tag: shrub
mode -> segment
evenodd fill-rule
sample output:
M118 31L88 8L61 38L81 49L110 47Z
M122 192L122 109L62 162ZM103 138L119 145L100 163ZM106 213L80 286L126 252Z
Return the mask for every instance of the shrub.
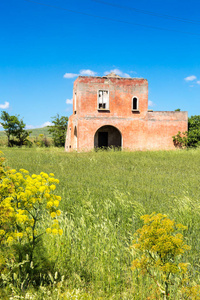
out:
M35 140L34 138L34 142L37 147L50 147L51 142L50 144L50 142L44 134L39 134L38 137L37 136Z
M181 257L186 250L190 250L190 247L184 243L183 235L178 231L182 230L186 230L187 228L181 224L175 224L175 221L171 220L165 215L152 213L151 215L145 215L140 218L144 221L144 225L142 228L137 230L133 244L133 248L135 249L135 258L132 263L132 270L140 269L143 274L147 274L153 280L157 287L157 288L164 299L169 299L169 295L172 292L170 287L174 284L176 278L184 278L188 270L188 264L180 261Z
M51 267L45 258L44 249L42 242L42 236L46 233L54 235L62 235L62 231L59 227L58 216L62 213L58 208L61 197L54 194L55 189L60 180L54 178L54 173L47 174L42 172L38 175L34 174L31 176L27 170L21 169L18 173L16 170L5 169L4 164L4 158L1 153L0 162L0 229L0 243L2 246L0 253L0 262L1 278L4 284L9 280L12 282L15 277L17 278L19 283L26 282L26 284L31 280L37 281L36 278L43 268L47 273ZM49 226L44 229L44 218ZM43 261L40 267L38 261ZM37 255L34 254L37 248Z
M181 133L180 131L177 133L178 134L172 137L173 139L173 140L175 147L180 148L186 148L188 144L188 132L185 132Z

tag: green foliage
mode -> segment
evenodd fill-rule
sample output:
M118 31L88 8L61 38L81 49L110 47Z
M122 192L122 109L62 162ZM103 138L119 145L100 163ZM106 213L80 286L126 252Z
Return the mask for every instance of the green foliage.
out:
M20 146L30 142L28 139L30 132L24 129L26 125L25 123L24 125L23 119L19 120L19 116L10 116L6 111L2 111L1 116L2 122L0 122L0 123L4 129L7 136L8 142L8 146L11 147L15 145Z
M182 111L180 110L182 109L179 108L175 109L175 111Z
M199 146L200 144L200 115L194 115L196 116L191 116L188 120L188 146L195 147Z
M181 133L180 131L177 133L178 134L172 137L173 139L174 145L178 148L186 148L188 144L188 132L185 132Z
M38 137L37 136L34 140L35 145L39 147L48 147L50 146L50 142L44 134L39 134Z
M65 144L66 130L67 132L68 117L62 116L60 117L58 113L56 116L52 118L52 122L54 125L55 126L50 126L48 130L52 135L53 140L56 147L63 147Z
M62 213L58 208L61 197L54 194L54 191L59 180L54 178L54 173L47 174L41 171L40 175L34 175L30 176L28 171L22 169L18 172L14 169L5 169L4 164L4 159L1 152L0 163L0 243L2 247L0 251L0 264L1 276L0 283L6 286L12 283L14 278L18 287L22 285L25 286L31 281L37 283L41 274L46 272L51 269L44 253L44 249L42 237L46 228L46 233L56 235L62 235L62 229L60 229L57 217ZM48 227L43 226L43 219L47 220Z
M188 118L188 132L182 132L181 134L180 130L177 135L173 136L173 141L176 147L180 148L191 147L198 147L200 144L200 115L196 115L194 116L190 116L192 117Z
M152 213L151 215L145 215L140 218L144 221L144 226L140 229L138 229L135 235L135 239L133 243L133 247L135 251L135 258L132 263L132 270L140 269L144 275L146 272L156 284L160 292L164 299L169 299L169 294L172 293L170 286L175 284L175 277L183 277L187 273L188 263L182 263L180 259L183 254L186 250L190 250L190 247L184 243L183 236L179 231L188 229L181 224L175 224L175 220L171 220L165 215Z

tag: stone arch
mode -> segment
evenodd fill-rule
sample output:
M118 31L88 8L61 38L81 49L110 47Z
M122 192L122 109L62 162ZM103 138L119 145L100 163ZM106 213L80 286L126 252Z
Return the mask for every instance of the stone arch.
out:
M114 147L121 148L122 146L122 136L120 131L115 127L111 125L104 125L97 130L94 136L94 147L97 148L101 148Z

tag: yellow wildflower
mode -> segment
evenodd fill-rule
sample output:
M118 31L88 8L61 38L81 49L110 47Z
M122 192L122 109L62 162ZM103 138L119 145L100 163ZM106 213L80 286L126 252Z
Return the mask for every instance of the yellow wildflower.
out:
M59 235L62 235L63 234L63 230L61 229L58 230Z
M50 234L51 232L51 228L47 228L46 231L47 234Z
M50 214L52 218L55 218L56 217L56 213L54 212L53 212Z
M52 207L54 203L52 201L48 201L50 202L47 202L47 209L51 208Z
M53 192L56 188L56 186L52 184L50 187L50 188Z
M13 241L13 237L9 236L7 240L7 243L12 243Z
M54 201L54 206L58 207L59 205L59 201L57 200Z
M59 210L56 211L57 216L59 216L61 213L61 211Z

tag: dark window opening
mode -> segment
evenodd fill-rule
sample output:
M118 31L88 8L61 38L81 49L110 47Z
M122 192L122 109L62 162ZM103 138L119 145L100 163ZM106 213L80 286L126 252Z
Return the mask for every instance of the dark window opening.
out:
M138 100L135 96L133 99L133 110L137 110L138 108Z

